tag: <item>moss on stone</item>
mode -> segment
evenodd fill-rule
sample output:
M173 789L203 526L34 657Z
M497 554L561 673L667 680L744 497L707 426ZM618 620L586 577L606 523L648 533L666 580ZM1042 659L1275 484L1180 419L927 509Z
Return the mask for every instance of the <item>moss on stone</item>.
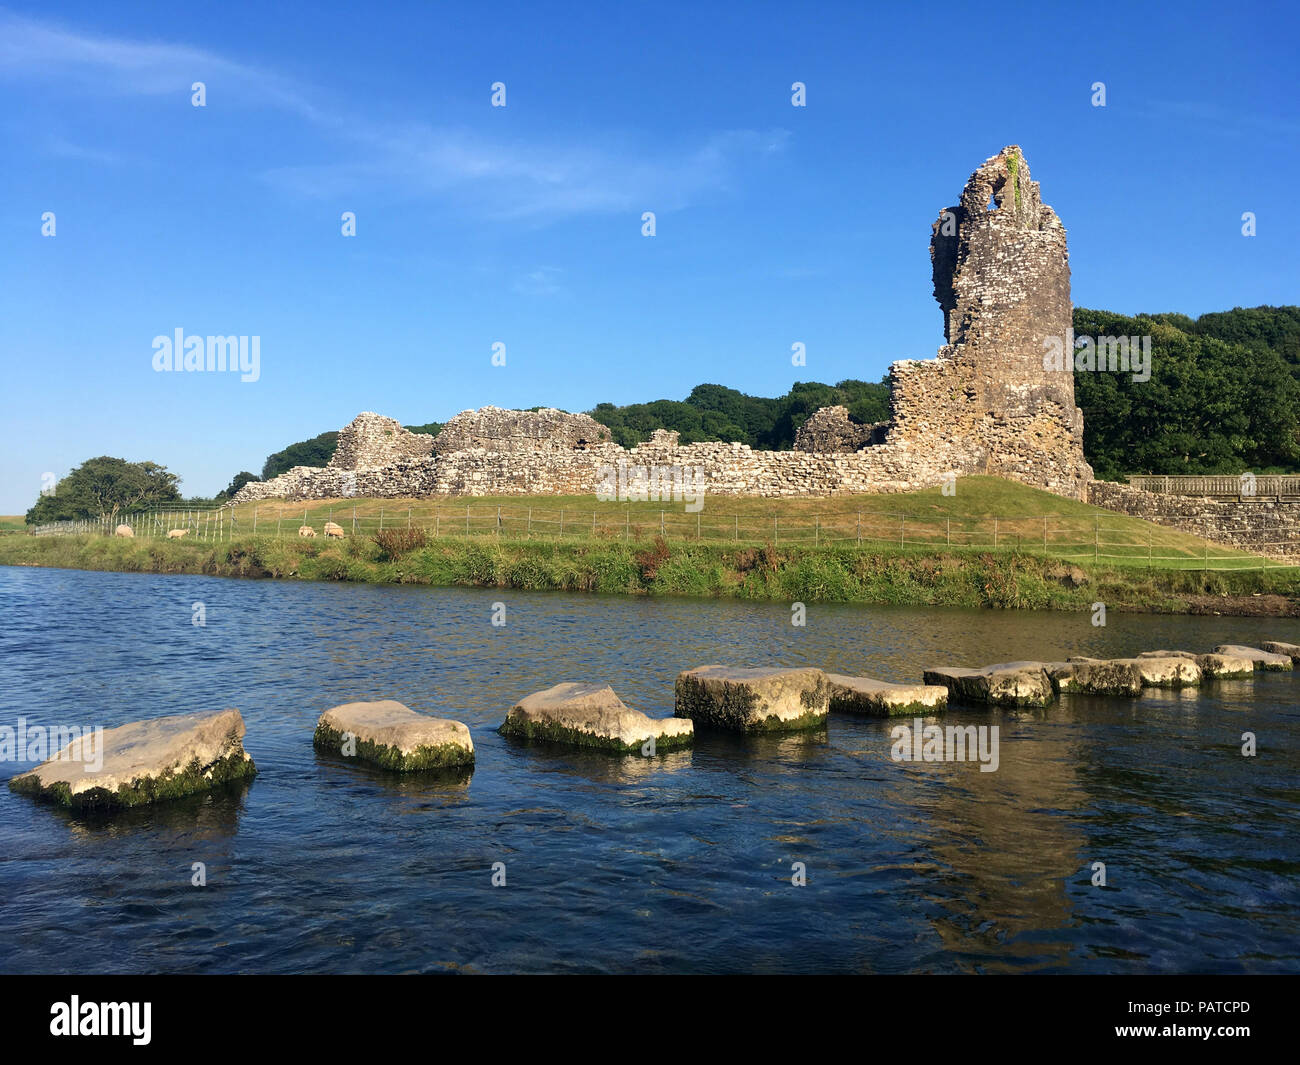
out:
M1018 153L1012 152L1007 158L1007 169L1012 181L1014 190L1014 198L1015 206L1018 212L1021 206L1021 197L1018 173L1018 168L1019 158Z
M599 749L621 754L641 754L642 743L628 744L615 737L602 736L579 729L554 723L533 722L520 715L509 715L498 730L501 735L523 740L555 743ZM654 736L656 754L690 746L693 742L693 734Z
M946 709L945 704L928 705L918 700L900 704L892 704L883 699L873 699L861 694L831 696L827 709L831 712L840 712L882 718L908 716L929 716L941 713Z
M318 723L312 742L317 748L396 772L407 772L472 765L474 761L474 752L459 744L421 745L408 753L394 746L373 743L355 736L355 754L343 755L346 734Z
M89 788L74 794L66 781L56 781L46 786L34 775L10 779L10 790L64 807L82 810L107 810L131 808L199 793L236 781L251 779L257 773L253 761L242 751L236 751L205 768L195 759L178 771L170 770L157 776L143 776L119 785L115 790L99 787Z

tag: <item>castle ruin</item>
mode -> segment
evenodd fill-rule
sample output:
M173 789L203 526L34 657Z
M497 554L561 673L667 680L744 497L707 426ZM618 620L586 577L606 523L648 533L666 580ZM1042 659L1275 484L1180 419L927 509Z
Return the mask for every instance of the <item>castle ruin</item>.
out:
M993 474L1076 499L1084 498L1093 473L1083 456L1083 417L1075 404L1072 371L1045 368L1044 354L1054 337L1068 351L1071 332L1070 278L1065 228L1041 196L1020 148L1013 145L987 160L969 178L957 204L942 211L932 228L930 247L934 292L944 316L945 344L933 360L900 360L890 368L891 418L875 426L856 425L844 408L822 408L800 428L794 451L760 451L743 444L715 442L678 445L676 433L661 430L630 451L613 443L608 429L589 416L556 410L516 411L490 407L458 413L436 437L407 432L395 420L364 412L340 432L338 449L326 468L297 467L270 481L248 483L235 498L237 502L266 498L418 497L436 495L595 494L609 467L675 466L701 470L708 493L774 497L900 491L929 487L955 475Z

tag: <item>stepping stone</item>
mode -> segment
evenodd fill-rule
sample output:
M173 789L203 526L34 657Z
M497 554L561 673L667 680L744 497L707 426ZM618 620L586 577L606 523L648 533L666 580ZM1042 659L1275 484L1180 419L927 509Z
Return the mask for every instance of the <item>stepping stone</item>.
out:
M402 772L473 765L474 748L468 727L460 722L416 713L396 700L345 703L325 711L318 720L313 739L315 747L390 770Z
M940 685L890 683L869 678L834 674L826 674L829 691L829 711L834 712L846 712L881 717L925 714L945 710L948 697L948 689Z
M1214 653L1234 657L1251 659L1256 669L1274 671L1293 670L1293 661L1289 654L1271 652L1267 650L1241 645L1224 644L1214 648Z
M1018 661L977 668L939 667L924 670L923 679L927 685L941 685L948 689L950 697L963 701L999 706L1047 706L1055 696L1052 680L1041 662Z
M1262 650L1276 654L1281 654L1289 656L1294 663L1300 660L1300 645L1290 643L1271 641L1264 641L1261 645Z
M1202 678L1202 670L1193 657L1183 657L1176 655L1155 655L1149 654L1131 658L1101 660L1075 656L1066 663L1121 668L1127 667L1135 670L1140 680L1141 687L1176 688L1199 686Z
M1248 658L1213 653L1207 654L1199 654L1183 651L1157 651L1140 653L1138 659L1177 657L1194 660L1205 677L1221 679L1246 677L1254 673L1254 662Z
M825 723L828 713L829 692L826 675L818 668L743 668L720 665L707 665L680 673L675 684L675 715L680 718L691 718L697 725L742 732L780 732L815 728Z
M1063 663L1050 663L1045 666L1058 692L1104 695L1138 696L1143 686L1142 670L1133 662L1121 660L1071 660Z
M503 735L611 750L620 753L643 753L646 744L652 740L654 753L689 746L694 740L694 723L675 718L655 719L626 706L608 684L565 682L523 698L511 709L499 730Z
M230 781L248 779L256 774L254 763L241 744L246 729L238 709L228 709L214 712L179 714L105 729L97 740L93 734L70 742L50 760L9 780L11 790L75 809L133 807L202 792Z

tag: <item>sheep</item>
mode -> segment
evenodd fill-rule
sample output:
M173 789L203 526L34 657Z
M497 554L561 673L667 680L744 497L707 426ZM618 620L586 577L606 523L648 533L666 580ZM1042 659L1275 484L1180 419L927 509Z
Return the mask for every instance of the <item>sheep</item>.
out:
M304 525L299 528L298 533L299 536L305 538L314 538L317 534L312 526Z
M130 525L124 524L119 524L115 530L115 535L121 537L125 537L129 538L134 537L134 533Z
M179 539L185 537L189 530L187 529L173 529L167 532L167 538L172 539Z
M325 523L324 528L324 534L326 537L339 538L344 538L344 531L341 526L331 521Z

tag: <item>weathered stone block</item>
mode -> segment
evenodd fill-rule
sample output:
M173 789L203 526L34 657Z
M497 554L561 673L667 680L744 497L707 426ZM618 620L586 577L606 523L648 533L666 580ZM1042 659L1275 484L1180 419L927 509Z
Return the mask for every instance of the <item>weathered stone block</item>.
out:
M318 720L313 741L316 747L388 769L401 772L471 765L474 761L474 748L468 727L460 722L416 713L398 701L380 700L344 704L325 711Z
M1255 668L1270 671L1284 671L1294 669L1291 655L1272 652L1258 648L1241 645L1226 644L1215 647L1214 653L1239 658L1248 659L1254 663Z
M655 752L689 746L694 740L694 723L677 718L655 719L626 706L608 684L565 682L523 698L510 710L500 730L503 735L611 750L620 753L641 753L647 742L653 740Z
M923 679L927 685L939 685L948 689L950 698L962 701L1001 706L1046 706L1054 699L1055 694L1052 682L1042 662L1019 661L976 668L954 667L933 667L923 671Z
M791 731L818 727L825 722L828 711L829 692L826 675L817 668L742 668L719 665L707 665L683 672L677 676L675 715L706 726L743 732Z
M9 780L10 789L68 807L109 809L136 806L197 793L231 781L251 778L256 772L252 759L243 749L244 724L238 709L228 709L214 712L179 714L105 729L97 743L93 736L75 740L42 764Z
M826 674L829 693L829 711L834 712L845 712L881 717L935 713L944 710L947 704L948 689L940 685L891 683L870 678L833 674Z

